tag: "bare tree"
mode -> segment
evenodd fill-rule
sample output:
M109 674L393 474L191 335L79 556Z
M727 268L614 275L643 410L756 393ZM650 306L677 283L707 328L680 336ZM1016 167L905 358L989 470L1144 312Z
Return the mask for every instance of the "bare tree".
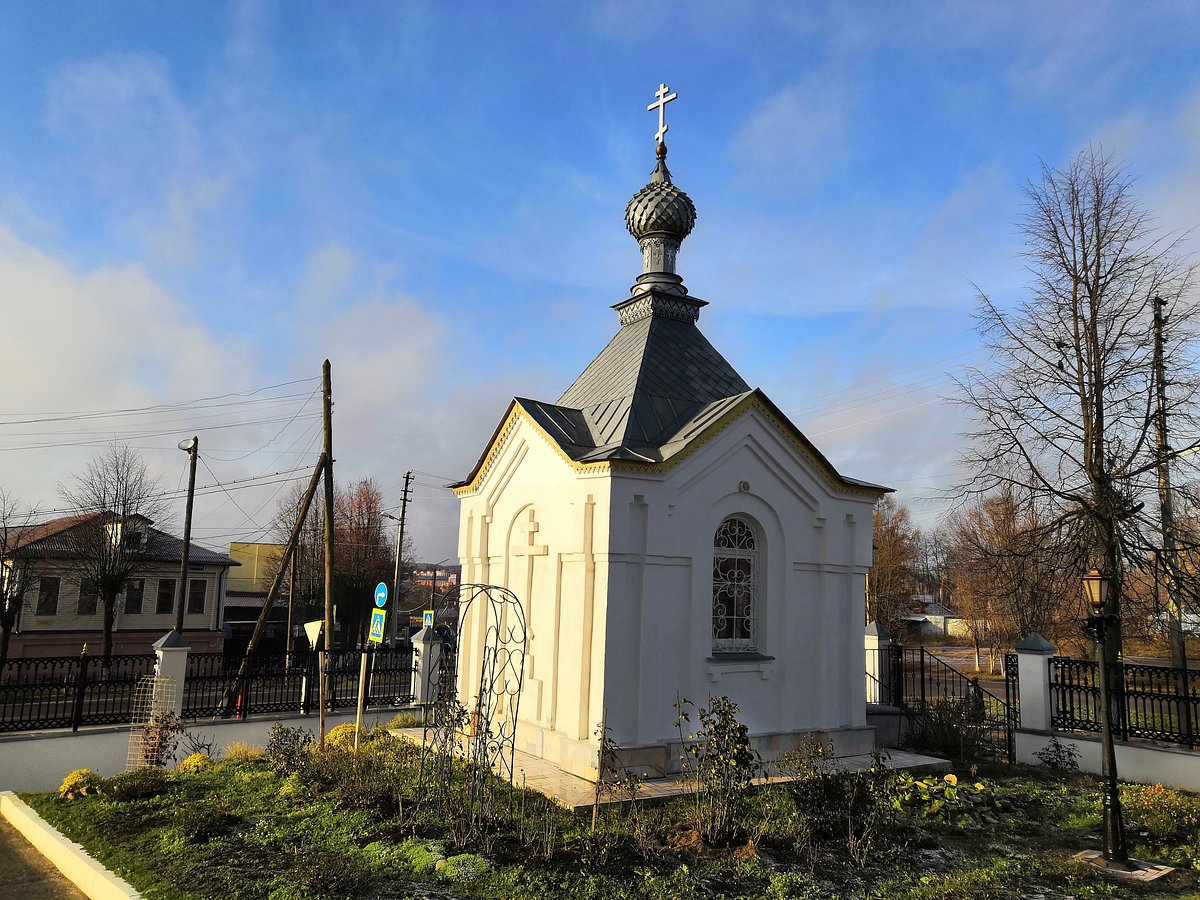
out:
M13 554L33 533L36 510L24 508L11 496L0 487L0 674L7 659L11 636L19 620L25 596L34 582L37 573L28 561L17 557Z
M394 554L388 531L384 526L382 494L371 479L363 479L338 492L335 502L335 595L343 628L342 637L344 646L348 647L365 642L375 588L380 582L390 583L393 576Z
M71 543L72 563L82 584L86 582L97 595L102 614L104 667L108 668L112 652L112 633L117 604L127 582L142 567L146 554L148 525L167 510L157 479L151 477L143 460L128 446L112 444L100 453L68 484L60 485L60 493L66 503L84 513L95 514L64 534Z
M334 541L335 545L334 595L342 646L350 647L365 640L376 585L382 581L390 585L394 575L395 551L391 531L384 521L382 494L370 478L353 483L347 488L335 485ZM296 614L317 610L323 605L324 587L323 508L314 503L300 533L296 559ZM296 490L280 501L272 530L283 537L290 533L299 510L302 491ZM390 616L400 611L402 598L396 597L389 604ZM411 540L406 550L411 554Z
M898 628L901 618L911 608L913 596L920 586L918 567L920 556L920 530L912 521L908 508L889 495L878 502L873 513L873 563L867 581L867 619L878 622L890 630Z
M956 511L947 518L948 564L955 591L956 609L972 634L978 669L981 646L987 646L993 671L1000 650L1013 647L1023 636L1035 631L1060 641L1075 639L1073 624L1081 612L1079 591L1072 589L1071 578L1079 565L1069 549L1077 543L1068 535L1058 534L1039 519L1037 509L1028 502L1021 503L1011 489L1003 489L966 509Z
M1195 314L1187 301L1194 266L1180 255L1179 239L1157 234L1150 217L1132 195L1132 179L1110 158L1089 147L1062 170L1043 167L1041 182L1027 185L1029 208L1022 223L1031 282L1028 299L1007 312L981 292L978 325L991 355L991 367L970 369L960 381L961 397L975 415L963 461L974 477L965 487L967 496L984 496L1009 487L1019 496L1030 496L1045 515L1046 535L1082 535L1091 561L1111 579L1106 612L1120 613L1127 562L1144 559L1157 543L1156 472L1153 389L1153 299L1160 296L1169 313L1171 338L1165 360L1174 388L1171 413L1187 434L1196 434L1192 405L1196 375L1188 354ZM1111 662L1120 656L1120 636L1108 643Z

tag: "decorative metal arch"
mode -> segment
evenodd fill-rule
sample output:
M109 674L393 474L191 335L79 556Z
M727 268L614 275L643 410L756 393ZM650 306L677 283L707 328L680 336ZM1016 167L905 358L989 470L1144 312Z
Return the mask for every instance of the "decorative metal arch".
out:
M454 643L444 642L437 666L430 672L430 696L436 697L431 716L427 710L423 740L428 751L428 765L422 765L422 795L444 801L449 800L454 776L452 759L456 756L467 762L468 798L473 817L481 816L490 804L489 788L492 772L513 784L514 772L515 737L522 686L527 639L525 612L519 599L512 591L497 585L463 584L442 595L442 606L458 601L459 613ZM457 698L458 667L464 623L476 631L482 626L483 640L479 646L479 681L476 696L467 700L473 705L469 708ZM472 611L484 621L469 623Z

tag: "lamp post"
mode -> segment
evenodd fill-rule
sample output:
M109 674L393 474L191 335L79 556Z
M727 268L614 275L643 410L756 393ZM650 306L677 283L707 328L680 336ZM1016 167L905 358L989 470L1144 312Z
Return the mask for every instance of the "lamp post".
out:
M1104 831L1104 859L1111 868L1129 869L1129 859L1125 839L1117 776L1117 771L1111 721L1112 715L1105 650L1109 631L1119 625L1119 616L1104 612L1108 588L1108 577L1094 568L1083 578L1084 596L1092 612L1084 619L1083 630L1095 642L1097 649L1100 704Z

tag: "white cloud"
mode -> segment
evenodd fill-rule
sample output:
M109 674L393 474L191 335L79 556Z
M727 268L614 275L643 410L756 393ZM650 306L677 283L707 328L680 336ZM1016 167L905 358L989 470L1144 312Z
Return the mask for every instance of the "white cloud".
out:
M742 126L732 143L732 156L737 169L733 182L765 191L800 193L842 170L849 138L849 120L854 98L834 71L826 69L811 74L761 103Z
M304 278L301 286L300 301L302 307L313 308L323 308L332 307L342 300L350 287L355 268L355 254L345 245L325 245L310 254L306 262Z
M254 382L255 377L244 347L214 339L139 266L105 267L78 274L42 250L20 240L12 231L0 224L0 279L8 299L0 332L0 358L11 379L6 407L9 419L17 413L44 414L142 407L170 399L184 399ZM6 485L19 485L27 502L52 506L57 496L56 486L94 452L94 447L76 448L61 444L122 437L139 428L134 419L96 424L85 420L76 425L6 425L0 433L0 451ZM133 441L143 447L169 446L172 442L160 436ZM37 450L8 450L12 447L49 444Z
M178 97L165 62L156 57L128 54L91 59L62 66L52 74L46 89L44 123L75 159L75 167L105 206L125 217L125 227L143 242L153 257L174 266L191 263L197 251L196 222L218 210L236 182L237 166L226 159L219 162L210 144L217 135L199 125L195 113Z

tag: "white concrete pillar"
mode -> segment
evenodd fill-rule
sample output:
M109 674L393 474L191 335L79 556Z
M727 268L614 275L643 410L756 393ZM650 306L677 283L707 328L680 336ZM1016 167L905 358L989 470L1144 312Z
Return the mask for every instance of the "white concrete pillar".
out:
M1050 671L1049 660L1058 650L1043 637L1034 631L1016 645L1020 702L1020 728L1048 732L1051 727Z
M173 629L152 645L157 657L156 670L155 704L156 708L173 710L178 717L183 715L184 687L187 669L187 659L190 646L178 632Z
M413 636L414 662L412 693L417 704L429 704L437 701L439 686L439 663L442 650L442 639L431 627L424 627Z
M891 644L891 634L880 624L874 621L867 624L865 632L865 651L866 693L867 703L880 704L891 703L890 667L888 663L887 649Z

